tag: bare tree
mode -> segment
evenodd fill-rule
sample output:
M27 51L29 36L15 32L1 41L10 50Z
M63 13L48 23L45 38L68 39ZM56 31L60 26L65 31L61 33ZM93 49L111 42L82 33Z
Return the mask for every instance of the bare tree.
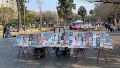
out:
M94 2L100 2L107 3L116 4L120 4L120 0L87 0L85 1Z
M96 18L102 20L106 21L104 20L106 20L110 23L114 24L116 26L118 24L120 17L120 5L116 4L109 4L111 3L106 4L102 3L98 3L96 6L95 10L94 10Z

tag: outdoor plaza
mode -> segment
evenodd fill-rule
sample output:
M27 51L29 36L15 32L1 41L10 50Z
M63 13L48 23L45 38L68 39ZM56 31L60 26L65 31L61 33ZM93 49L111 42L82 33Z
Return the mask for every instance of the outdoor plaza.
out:
M17 43L14 41L21 41L18 37L17 35L16 38L1 39L0 41L1 43L0 49L1 53L1 55L0 57L2 58L0 64L1 68L22 68L41 68L106 68L110 67L111 68L116 67L114 68L119 68L120 59L119 54L120 47L119 46L120 42L119 44L120 33L118 32L114 32L116 33L109 33L112 40L115 40L111 42L112 44L112 49L111 46L103 47L103 46L94 47L86 46L81 47L75 46L76 47L68 46L63 46L59 45L54 46L54 45L49 46L45 46L35 45L34 41L31 46L27 46L29 45L24 42L24 46L22 41L22 45L14 45ZM33 49L36 48L42 48L44 47L45 49L45 57L41 58L36 60L34 57ZM56 48L65 49L63 48L67 47L71 49L70 54L71 55L67 55L63 56L63 55L56 56L56 53L54 49L52 48ZM98 31L94 31L93 34L104 33L102 32ZM80 50L78 53L78 49L82 49L80 48L84 49L84 53ZM48 37L49 33L44 32L42 33L46 33L46 34ZM26 41L27 39L28 41L27 36L25 36L24 39L26 38L26 40L23 41ZM103 50L104 48L104 51L98 49L102 47ZM25 35L21 34L23 35L18 35L22 37L21 38ZM83 32L79 34L83 34L87 32ZM45 43L47 44L51 44L50 41L49 43ZM63 44L63 42L59 42L62 44ZM20 54L19 51L19 50L21 50ZM75 45L74 43L71 45ZM63 30L61 33L64 32ZM75 33L75 31L72 32ZM55 41L57 39L56 37ZM43 36L42 34L41 37ZM98 52L101 51L100 53ZM98 59L98 64L97 62ZM38 32L37 34L39 34ZM57 32L56 33L57 35ZM35 37L34 38L35 40Z
M0 0L0 59L1 57L0 64L0 68L120 68L120 1L118 0Z

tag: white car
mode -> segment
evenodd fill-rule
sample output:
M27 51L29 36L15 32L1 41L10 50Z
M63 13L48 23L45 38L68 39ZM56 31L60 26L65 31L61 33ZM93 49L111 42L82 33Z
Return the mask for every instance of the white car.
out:
M82 23L81 28L86 29L93 29L95 27L90 24L83 24Z

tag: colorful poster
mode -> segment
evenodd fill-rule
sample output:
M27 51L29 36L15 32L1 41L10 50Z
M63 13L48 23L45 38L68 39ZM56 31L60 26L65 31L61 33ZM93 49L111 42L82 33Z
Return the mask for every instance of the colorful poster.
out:
M31 41L31 46L38 47L41 45L41 41L40 43L41 39L38 35L39 34L32 34L30 39Z
M22 41L23 47L27 47L30 46L29 41L29 35L25 34L26 35L22 35L22 39L23 37Z
M27 46L42 47L62 47L77 48L98 48L102 47L105 48L109 48L112 46L110 46L111 44L110 39L110 35L109 33L105 33L93 34L93 32L82 32L84 33L76 32L74 34L74 32L56 33L53 34L52 32L42 32L44 33L33 34L17 35L14 41L13 46L21 46L25 47Z
M96 40L96 47L99 48L100 48L100 39L99 35L97 35Z
M98 47L96 45L96 38L93 38L93 39L92 43L93 41L92 45L93 43L92 47L94 48Z
M13 46L19 46L20 40L20 36L18 35L17 34L13 43Z
M64 38L64 40L69 40L69 32L66 32Z
M44 47L49 46L49 43L48 42L50 38L51 34L50 32L44 32L46 33L41 33L41 38L40 36L42 43L41 45Z
M106 33L106 48L110 48L111 46L110 38L110 34Z
M60 33L55 33L54 38L54 42L55 40L54 44L56 47L59 42L59 36L58 38L59 34Z

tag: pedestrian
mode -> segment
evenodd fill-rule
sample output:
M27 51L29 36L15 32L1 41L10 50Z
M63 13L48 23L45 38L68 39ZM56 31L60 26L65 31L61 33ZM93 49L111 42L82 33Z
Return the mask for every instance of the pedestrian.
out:
M6 23L6 29L5 34L5 38L7 38L8 34L8 25Z
M7 30L7 38L10 38L11 36L10 29L10 25L8 25Z
M5 38L5 35L7 27L5 24L3 27L3 38Z
M11 34L10 32L10 28L9 25L6 25L6 27L5 38L10 38Z

